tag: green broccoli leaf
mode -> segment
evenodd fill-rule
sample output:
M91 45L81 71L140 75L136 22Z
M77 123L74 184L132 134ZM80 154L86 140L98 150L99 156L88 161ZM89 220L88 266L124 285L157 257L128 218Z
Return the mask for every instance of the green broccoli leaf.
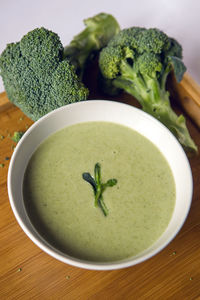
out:
M183 62L180 58L173 56L169 56L169 60L171 63L173 67L175 77L178 83L179 82L181 81L186 70L186 68Z
M94 194L96 194L96 189L97 191L96 184L96 183L94 179L90 174L91 173L86 172L82 174L82 178L89 183L90 183L94 191Z

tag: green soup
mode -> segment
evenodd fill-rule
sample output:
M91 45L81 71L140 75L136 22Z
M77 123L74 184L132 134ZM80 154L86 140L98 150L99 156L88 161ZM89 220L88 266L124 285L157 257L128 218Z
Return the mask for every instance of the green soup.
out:
M166 160L156 147L146 138L129 128L117 124L104 122L89 122L71 126L57 132L46 139L37 149L31 158L24 176L24 200L27 211L34 226L48 242L69 255L87 260L103 262L121 260L137 254L150 246L159 238L166 228L171 218L175 203L175 184L171 170ZM82 179L82 173L87 172L94 173L94 166L98 161L101 165L102 175L102 181L106 181L111 178L116 178L118 182L115 186L106 189L103 195L104 201L109 211L108 216L104 216L100 208L94 206L94 193L89 183Z

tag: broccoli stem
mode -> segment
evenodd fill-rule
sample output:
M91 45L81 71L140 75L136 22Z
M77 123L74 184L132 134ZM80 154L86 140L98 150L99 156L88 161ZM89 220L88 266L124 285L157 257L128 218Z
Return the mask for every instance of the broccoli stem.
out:
M197 147L190 136L189 132L187 128L185 119L183 115L178 116L172 109L170 103L169 96L169 92L165 90L165 85L167 77L169 73L169 68L163 72L163 76L159 82L156 78L152 78L147 75L142 75L137 73L132 66L128 65L128 63L123 62L121 69L123 75L113 80L113 84L118 88L124 89L128 93L135 97L141 105L143 110L157 119L161 122L172 132L182 145L186 151L197 152Z
M105 204L103 200L102 195L101 195L98 200L99 205L102 210L102 211L105 217L106 216L108 215L108 209Z

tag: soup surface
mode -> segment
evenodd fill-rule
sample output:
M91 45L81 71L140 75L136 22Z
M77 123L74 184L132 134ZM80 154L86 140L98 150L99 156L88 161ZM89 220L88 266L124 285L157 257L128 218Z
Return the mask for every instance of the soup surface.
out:
M114 261L124 259L139 253L154 243L165 230L171 218L175 202L175 184L171 170L162 154L149 140L133 130L118 124L103 122L89 122L70 126L57 132L46 139L37 149L30 159L24 178L24 200L28 215L36 228L47 241L52 245L71 256L93 261ZM82 173L89 172L94 176L94 166L98 161L101 166L102 181L106 182L109 178L117 178L117 184L106 189L102 195L109 212L108 216L104 216L100 208L94 206L94 193L90 184L82 179Z

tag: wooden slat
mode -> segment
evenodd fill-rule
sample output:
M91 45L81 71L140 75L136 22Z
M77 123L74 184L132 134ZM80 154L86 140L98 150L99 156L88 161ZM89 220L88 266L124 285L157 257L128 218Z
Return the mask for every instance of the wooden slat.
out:
M174 91L174 95L176 98L180 103L187 114L189 115L199 128L200 128L200 87L187 72L180 83L181 84L177 84L174 79L172 90L173 88L172 94Z
M11 107L12 105L12 104L8 99L6 93L7 92L4 92L0 94L0 112L1 112Z

